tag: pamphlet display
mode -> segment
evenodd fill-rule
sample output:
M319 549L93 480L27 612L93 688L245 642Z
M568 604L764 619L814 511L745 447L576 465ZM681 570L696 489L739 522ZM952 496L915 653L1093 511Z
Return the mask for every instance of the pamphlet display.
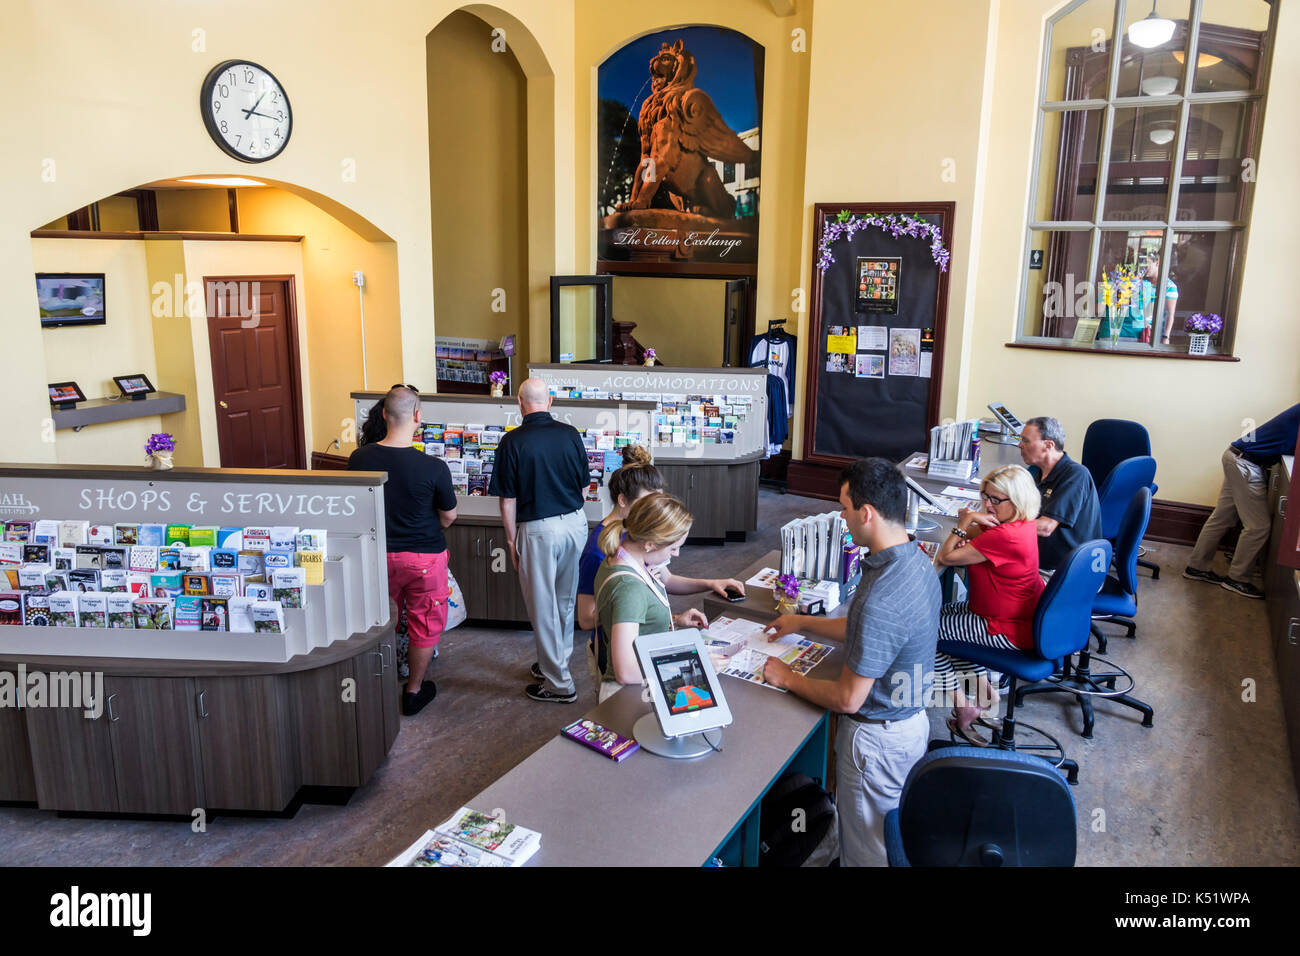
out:
M529 374L546 382L556 399L575 398L623 403L654 402L651 450L656 457L726 461L762 453L767 445L767 368L673 369L675 368L572 364L554 365L529 365Z
M832 652L832 646L812 641L797 634L789 634L770 641L764 632L765 624L751 620L721 616L714 620L705 632L707 645L719 673L785 693L786 688L776 688L766 682L763 676L764 667L768 658L774 657L784 662L797 674L806 675Z
M413 446L426 454L441 458L449 469L460 515L496 517L499 513L497 499L488 495L497 450L503 437L521 423L520 409L515 398L421 395L422 430L414 437ZM622 447L633 444L650 447L652 405L644 402L577 401L556 400L551 409L552 416L577 428L587 453L589 481L584 497L584 511L589 519L599 520L612 509L607 490L609 477L622 463ZM356 391L352 396L359 428L382 394Z

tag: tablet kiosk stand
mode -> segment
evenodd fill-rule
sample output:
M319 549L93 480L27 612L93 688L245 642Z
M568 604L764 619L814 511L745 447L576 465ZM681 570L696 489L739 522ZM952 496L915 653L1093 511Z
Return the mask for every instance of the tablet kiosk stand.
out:
M663 735L656 714L652 710L637 720L633 727L633 736L641 748L651 753L670 758L680 759L700 757L714 750L716 746L709 743L704 732L672 738Z
M918 532L932 532L938 530L940 526L937 522L927 517L922 517L919 508L920 500L916 493L908 489L908 510L905 530L910 534Z

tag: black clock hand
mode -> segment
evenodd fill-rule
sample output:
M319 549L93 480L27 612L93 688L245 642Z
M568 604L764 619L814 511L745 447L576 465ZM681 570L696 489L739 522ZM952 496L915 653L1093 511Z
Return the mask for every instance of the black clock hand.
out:
M274 117L272 117L267 114L263 114L258 112L253 111L249 111L252 115L256 115L264 118L273 119L277 119Z
M245 114L246 120L250 114L254 112L266 94L265 90L250 109L242 110ZM257 115L263 115L262 113Z

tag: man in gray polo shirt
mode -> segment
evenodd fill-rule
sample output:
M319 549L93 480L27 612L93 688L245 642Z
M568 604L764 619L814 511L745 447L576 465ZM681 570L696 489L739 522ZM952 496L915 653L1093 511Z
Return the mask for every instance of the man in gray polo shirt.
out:
M840 501L844 518L856 543L870 550L863 563L861 580L844 619L783 614L766 631L773 638L793 632L845 641L847 656L836 680L820 680L798 675L776 658L768 659L763 676L770 685L791 691L817 705L842 714L836 738L836 793L842 866L887 865L883 834L884 816L896 807L909 770L926 752L930 724L924 708L931 690L941 598L939 581L930 561L906 533L907 487L899 470L883 457L856 461L841 473Z

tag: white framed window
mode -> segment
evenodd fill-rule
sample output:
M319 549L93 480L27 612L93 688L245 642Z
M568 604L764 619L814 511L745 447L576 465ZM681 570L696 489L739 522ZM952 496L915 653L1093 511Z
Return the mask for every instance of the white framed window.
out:
M1049 19L1042 63L1024 261L1016 344L1156 355L1186 355L1192 342L1187 322L1195 315L1220 315L1224 326L1210 344L1209 355L1231 355L1272 46L1279 0L1075 0Z

